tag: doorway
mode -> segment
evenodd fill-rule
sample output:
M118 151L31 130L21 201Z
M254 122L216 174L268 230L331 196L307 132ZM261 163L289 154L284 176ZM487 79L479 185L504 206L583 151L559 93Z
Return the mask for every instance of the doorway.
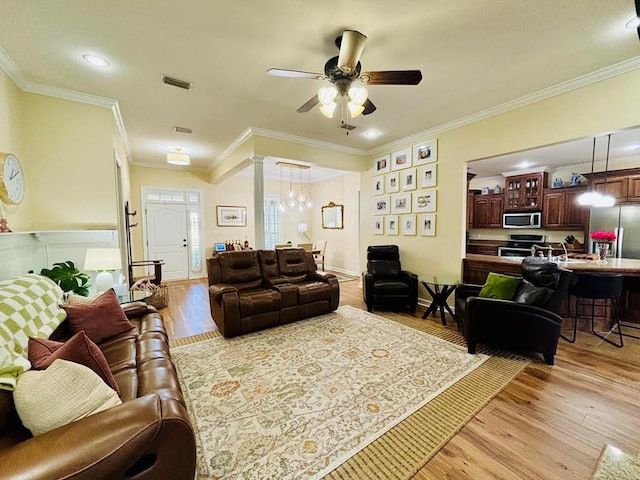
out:
M198 278L203 277L202 252L202 207L201 202L202 192L198 190L157 188L151 187L143 187L142 195L143 203L143 213L145 258L152 260L160 260L164 262L162 273L163 279L170 280L178 280Z

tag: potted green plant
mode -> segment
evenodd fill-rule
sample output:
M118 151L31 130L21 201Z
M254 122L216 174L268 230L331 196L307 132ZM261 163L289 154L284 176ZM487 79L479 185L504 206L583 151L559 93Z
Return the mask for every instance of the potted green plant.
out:
M54 263L52 269L43 268L40 273L40 274L49 278L61 287L64 292L73 292L83 296L88 296L89 290L88 286L89 276L78 270L72 261L67 261L65 262Z

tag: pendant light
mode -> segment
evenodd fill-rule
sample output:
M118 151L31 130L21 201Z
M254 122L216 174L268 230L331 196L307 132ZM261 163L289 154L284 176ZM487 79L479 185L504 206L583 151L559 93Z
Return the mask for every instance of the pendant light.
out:
M609 134L608 137L607 151L605 168L604 185L603 189L604 193L602 194L598 194L598 198L596 198L592 204L595 207L601 208L602 207L612 207L615 203L615 199L613 196L606 193L607 177L608 171L608 167L610 151L611 134Z
M596 137L594 137L593 142L591 170L590 185L587 191L580 195L577 199L578 203L583 206L592 206L597 199L601 195L591 189L592 178L594 171L595 153L596 141Z

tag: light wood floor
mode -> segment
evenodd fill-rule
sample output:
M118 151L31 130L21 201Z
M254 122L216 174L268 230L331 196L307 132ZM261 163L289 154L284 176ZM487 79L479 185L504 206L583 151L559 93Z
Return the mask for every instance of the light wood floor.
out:
M453 438L413 479L424 480L462 479L467 480L500 479L588 479L604 445L609 443L636 457L640 449L640 340L625 338L625 348L618 349L587 333L579 333L576 343L572 345L561 339L554 367L546 365L541 358L534 356L532 363ZM169 306L161 310L172 338L179 338L217 329L210 316L206 281L171 283ZM341 304L366 309L357 280L341 283ZM430 317L427 321L439 326L439 317ZM420 317L425 309L419 307L416 317ZM385 312L374 312L384 317Z

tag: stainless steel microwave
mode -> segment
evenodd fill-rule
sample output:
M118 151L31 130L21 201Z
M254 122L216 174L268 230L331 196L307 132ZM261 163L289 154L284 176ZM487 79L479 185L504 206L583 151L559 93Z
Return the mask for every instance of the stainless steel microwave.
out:
M503 228L541 228L541 212L524 212L522 213L503 213Z

